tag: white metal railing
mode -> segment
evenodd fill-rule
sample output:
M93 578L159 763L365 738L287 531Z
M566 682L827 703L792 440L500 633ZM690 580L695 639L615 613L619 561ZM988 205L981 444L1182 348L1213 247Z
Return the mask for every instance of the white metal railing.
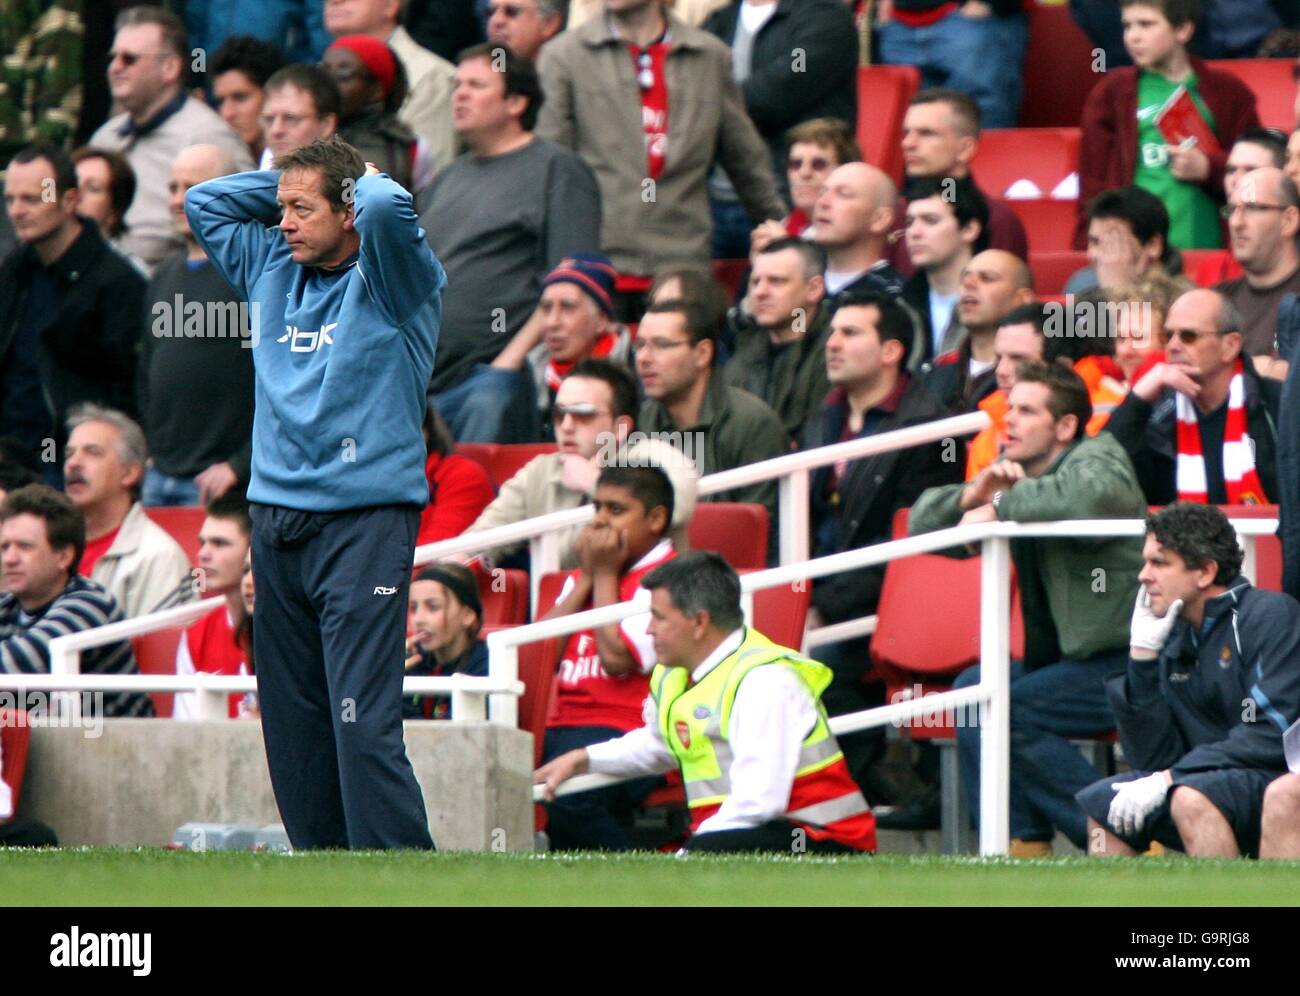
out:
M1010 541L1014 538L1144 536L1144 519L1084 520L1029 524L995 522L959 526L741 576L742 598L748 619L752 610L752 592L883 563L900 558L978 543L981 549L980 682L975 685L832 718L831 732L843 734L972 706L979 708L981 745L979 854L987 856L1006 854L1009 834ZM490 660L505 673L516 675L519 645L621 620L639 611L628 602L494 633L488 636ZM1255 537L1276 533L1277 519L1231 519L1253 566ZM558 795L584 791L626 780L604 775L582 775L562 785ZM536 787L533 798L541 799L541 788Z
M705 495L779 478L780 563L789 565L807 559L809 546L808 484L810 472L842 460L861 459L900 449L972 434L990 424L986 413L975 412L792 454L705 476L698 482L698 494ZM475 554L525 540L531 544L531 607L536 615L538 586L542 574L559 569L560 531L588 522L595 513L589 504L421 546L415 550L413 562L416 567L452 556ZM216 597L53 639L50 644L51 678L80 674L80 653L86 649L193 622L221 603ZM472 719L484 716L483 696L491 696L494 717L516 723L517 670L505 677L492 670L487 678L405 678L404 693L452 693L452 717ZM200 674L177 677L165 687L134 686L141 691L198 691L200 718L225 717L224 694L254 690L255 680L227 676L242 685L213 684L215 676ZM868 618L808 632L808 647L873 631L876 619ZM62 696L62 708L74 713L81 705L77 695ZM0 675L0 689L15 687L19 678ZM22 687L35 689L38 675L24 676ZM78 687L75 682L67 686L70 692Z
M783 565L806 560L809 554L809 482L812 471L841 461L858 460L888 452L975 434L991 423L986 413L979 411L799 452L708 475L699 479L697 493L705 496L775 479L778 483L778 513L779 563ZM593 507L587 505L420 546L415 550L414 563L416 567L452 556L477 554L522 541L530 542L531 609L536 615L538 587L542 575L559 569L559 531L587 523L594 515Z

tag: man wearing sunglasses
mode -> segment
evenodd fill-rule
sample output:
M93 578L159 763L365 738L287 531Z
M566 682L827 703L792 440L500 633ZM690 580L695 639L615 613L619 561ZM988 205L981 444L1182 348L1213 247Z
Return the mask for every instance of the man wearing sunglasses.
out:
M247 146L216 112L184 91L185 75L190 59L184 24L175 15L156 7L132 7L118 16L107 78L114 100L125 109L99 128L88 144L124 154L136 173L136 193L125 219L128 228L120 247L152 269L167 255L184 247L175 229L167 197L172 163L183 148L198 144L215 145L231 156L238 171L252 169L254 164Z
M1260 377L1243 355L1242 319L1234 305L1219 291L1195 288L1174 300L1166 319L1166 359L1140 378L1105 426L1129 452L1149 504L1164 505L1176 500L1213 504L1269 504L1279 499L1276 459L1278 437L1276 426L1282 385L1274 379Z
M488 21L487 30L489 42L507 47L523 58L536 61L543 46L564 28L564 14L561 0L493 0L487 5Z
M1297 247L1297 236L1300 231L1300 196L1294 183L1281 169L1270 166L1251 171L1240 180L1224 208L1233 255L1244 271L1240 277L1220 284L1217 289L1229 299L1243 316L1243 351L1254 359L1262 374L1282 376L1281 364L1273 365L1279 306L1284 295L1300 291L1300 251Z
M498 496L465 532L472 533L589 503L601 468L617 463L630 466L651 464L665 470L673 484L674 502L670 536L679 549L686 549L686 531L695 507L697 474L695 466L668 441L643 437L636 429L637 397L635 380L625 368L606 359L584 359L564 376L556 394L552 415L558 451L537 456L501 486ZM560 568L568 571L578 566L577 539L583 529L579 526L558 532ZM505 562L527 548L522 542L491 549L484 557L498 563Z

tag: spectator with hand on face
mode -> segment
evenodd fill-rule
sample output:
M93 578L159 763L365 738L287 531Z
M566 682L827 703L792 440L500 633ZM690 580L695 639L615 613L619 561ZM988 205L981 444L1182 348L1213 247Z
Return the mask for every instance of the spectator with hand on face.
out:
M814 206L830 173L845 163L861 161L862 155L851 129L845 122L835 118L818 118L797 124L786 133L785 140L788 147L785 166L792 210L783 220L766 220L754 228L750 235L751 257L772 242L787 237L812 238Z
M587 359L577 364L559 383L553 414L558 451L537 456L501 486L497 497L465 533L472 533L588 503L600 471L611 463L630 466L657 465L669 475L674 489L674 510L671 526L673 541L684 547L687 527L695 506L698 471L691 461L666 440L632 436L637 424L637 395L635 381L626 370L603 359ZM578 566L576 543L581 527L558 532L560 567L567 570ZM500 564L526 547L518 543L492 549L486 554Z
M1235 532L1221 509L1179 502L1148 518L1138 593L1131 620L1127 670L1109 680L1106 688L1131 772L1099 780L1076 795L1088 818L1088 853L1101 857L1131 856L1145 851L1155 842L1197 857L1259 856L1265 792L1286 769L1282 735L1300 716L1300 604L1286 594L1258 590L1239 574L1243 556Z
M461 564L439 563L423 568L411 583L406 675L412 677L435 677L451 675L486 676L488 672L488 655L486 643L477 637L482 624L482 608L475 575ZM402 708L403 719L450 719L451 695L405 695Z

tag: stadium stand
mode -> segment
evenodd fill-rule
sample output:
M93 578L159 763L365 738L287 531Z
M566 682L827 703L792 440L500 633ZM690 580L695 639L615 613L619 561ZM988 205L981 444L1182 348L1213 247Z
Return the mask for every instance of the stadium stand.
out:
M979 187L988 195L1014 200L1049 199L1075 201L1078 195L1077 168L1080 130L1071 128L1023 128L982 131L977 152L971 164L971 171Z
M1290 59L1231 59L1227 60L1211 60L1207 63L1211 68L1234 75L1244 83L1255 95L1260 122L1264 126L1278 129L1287 134L1296 129L1295 110L1295 83L1292 75L1295 62Z
M890 176L896 184L901 184L903 177L903 157L901 147L902 122L908 106L920 86L920 73L912 66L863 66L858 69L858 118L856 136L865 162L876 166Z
M768 555L769 519L766 507L753 503L716 502L697 505L689 527L688 537L690 548L716 552L723 556L737 571L766 567Z
M0 710L0 757L3 761L3 768L0 772L0 776L10 789L13 812L19 812L21 792L24 780L30 736L30 729L25 711L6 708Z
M1029 262L1035 291L1041 297L1048 295L1057 295L1062 293L1070 276L1078 270L1089 266L1086 251L1068 250L1031 250Z
M182 549L193 565L197 565L199 549L199 533L206 516L206 510L200 506L171 506L169 507L146 507L144 510L148 518L169 534Z
M1024 226L1031 252L1047 250L1070 250L1077 209L1077 200L1029 199L1007 201Z
M175 674L177 649L183 634L183 628L173 627L147 633L132 639L132 648L142 674ZM169 718L173 715L173 695L169 693L150 693L158 717Z
M1034 4L1029 7L1030 35L1024 66L1024 96L1018 122L1021 127L1047 127L1078 126L1088 94L1102 76L1093 69L1094 52L1092 43L1074 22L1067 6Z

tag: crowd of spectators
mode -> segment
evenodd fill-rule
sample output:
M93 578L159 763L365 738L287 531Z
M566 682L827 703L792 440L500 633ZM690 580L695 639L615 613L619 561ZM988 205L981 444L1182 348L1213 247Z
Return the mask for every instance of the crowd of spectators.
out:
M991 418L979 436L823 467L810 482L813 554L859 549L891 537L895 512L913 506L913 532L964 522L1144 516L1147 506L1179 504L1140 541L1035 540L1015 549L1027 647L1012 676L1012 834L1033 852L1060 830L1081 846L1091 824L1115 854L1156 840L1199 853L1229 853L1205 822L1234 803L1188 774L1244 766L1253 808L1225 814L1241 853L1284 853L1296 839L1243 830L1233 820L1269 820L1264 773L1282 775L1282 728L1297 720L1300 655L1252 631L1223 661L1274 655L1256 726L1192 722L1171 675L1222 634L1210 621L1256 613L1287 621L1300 605L1250 588L1191 505L1282 504L1285 525L1300 444L1281 403L1300 316L1300 137L1261 127L1252 90L1201 57L1250 55L1288 15L1268 5L1162 0L1070 5L1112 61L1083 106L1074 241L1089 263L1068 279L1066 305L1035 289L1025 228L1000 191L981 190L971 172L984 130L1016 124L1029 19L1021 1L833 0L493 0L463 18L434 0L188 1L181 17L162 7L117 2L111 31L88 13L84 41L28 23L6 24L38 54L1 95L0 344L0 667L41 671L51 636L213 594L226 601L181 639L177 671L251 672L248 484L253 466L254 350L318 351L356 330L268 328L222 277L188 226L186 192L208 180L275 164L311 142L343 140L412 193L425 238L447 275L425 426L430 497L419 535L425 543L595 502L596 524L560 536L560 566L574 573L556 612L639 597L636 578L685 548L697 501L757 502L778 529L775 481L697 495L700 476L974 410ZM547 744L548 756L631 728L651 654L627 622L570 640ZM408 674L483 673L478 574L439 563L413 584ZM868 34L876 61L916 65L923 79L898 129L902 184L861 154L873 109L858 107L857 66ZM836 677L822 699L833 715L881 702L865 636L821 649ZM1115 730L1117 721L1147 788L1116 788L1118 814L1067 737ZM812 594L813 617L829 624L874 613L884 571L875 567L818 580ZM551 811L560 844L620 847L620 831L590 808L626 808L646 785ZM1176 567L1183 617L1204 631L1156 646L1133 612ZM555 443L507 480L493 481L457 444ZM872 802L898 802L875 772L884 736L843 737L850 768ZM145 508L204 505L197 568ZM86 655L85 670L117 674L137 667L125 642ZM710 274L712 259L743 260L745 273L732 301ZM967 790L978 791L978 730L959 737ZM1178 108L1198 139L1171 144L1159 121ZM518 546L484 551L477 564L528 566ZM1298 788L1268 788L1274 815L1296 811ZM1141 725L1159 695L1170 701L1160 737ZM411 700L410 718L445 717L446 701ZM140 716L149 700L118 695L106 712ZM1205 749L1215 736L1251 742L1238 752ZM1186 273L1181 250L1215 250ZM196 700L178 695L174 715L194 717ZM1163 804L1158 831L1139 826ZM231 697L232 718L257 708ZM1112 583L1088 589L1098 567Z

